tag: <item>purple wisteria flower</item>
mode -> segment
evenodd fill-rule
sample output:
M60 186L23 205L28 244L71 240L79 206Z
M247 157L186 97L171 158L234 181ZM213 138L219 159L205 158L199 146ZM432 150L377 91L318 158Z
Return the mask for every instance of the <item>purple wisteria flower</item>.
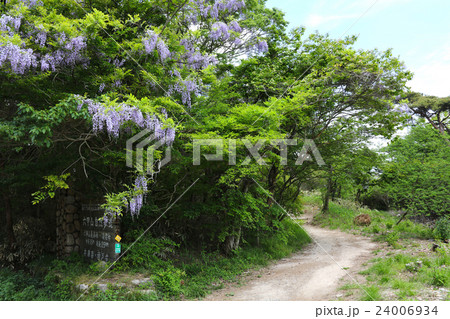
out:
M414 111L405 104L401 104L394 107L393 111L396 112L408 115L410 115L414 114Z
M0 67L2 67L9 62L9 65L12 71L17 74L23 74L32 67L37 67L37 61L36 57L33 53L32 49L22 49L17 45L8 43L5 45L0 46Z
M34 7L35 6L41 6L43 5L42 1L38 0L21 0L21 2L22 2L30 8Z
M147 30L146 35L148 36L142 39L145 49L146 53L148 54L152 53L155 49L158 38L158 35L156 34L151 30Z
M268 50L268 45L266 41L259 41L256 45L256 50L262 53L267 52Z
M40 45L40 47L44 47L46 43L47 39L47 33L44 31L40 31L42 32L37 33L36 37L35 42L36 43Z
M228 26L225 23L221 22L217 22L212 25L212 29L209 36L213 40L217 40L221 39L226 40L230 37Z
M87 105L88 111L92 117L93 127L94 132L101 132L104 128L109 135L116 138L119 137L120 129L124 124L130 121L138 127L142 129L146 128L153 131L157 139L168 145L173 143L175 136L175 130L172 128L163 128L163 124L159 118L155 115L144 115L138 107L129 105L124 102L115 108L105 108L101 103L93 101L92 99L84 99L79 96L74 96L82 102L77 106L80 111L83 105ZM167 118L167 112L162 111L163 116Z
M168 48L163 40L159 39L157 43L157 48L159 56L162 62L166 60L169 56L170 58L170 52Z
M105 87L105 83L101 83L98 90L99 93L102 93Z
M236 12L238 12L245 7L245 2L241 0L218 0L214 1L202 0L191 0L188 5L184 7L183 11L185 11L185 21L189 23L196 24L200 18L205 18L210 17L216 20L219 16L219 14L223 16L227 16Z
M171 95L175 93L177 93L181 94L181 99L183 104L188 105L186 106L191 107L191 93L198 95L199 91L199 85L197 82L188 79L186 80L179 79L179 81L178 82L174 84L169 86L168 94Z
M229 23L229 29L231 30L239 33L242 32L242 28L240 26L237 21L233 21Z
M140 175L135 179L134 186L135 186L134 190L139 193L134 196L130 199L129 205L129 209L132 216L138 216L141 209L143 205L145 197L145 194L148 190L148 186L146 177L142 175Z
M21 25L21 17L15 17L7 15L1 15L0 18L0 31L8 32L9 36L13 36L15 31L18 31Z

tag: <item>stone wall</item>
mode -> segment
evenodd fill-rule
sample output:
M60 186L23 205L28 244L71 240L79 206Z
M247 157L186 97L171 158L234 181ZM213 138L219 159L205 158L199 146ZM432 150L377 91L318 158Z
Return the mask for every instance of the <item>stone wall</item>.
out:
M81 226L80 221L81 199L81 195L70 189L67 190L60 190L57 201L56 222L56 244L57 256L62 257L68 256L73 252L80 252L80 234Z

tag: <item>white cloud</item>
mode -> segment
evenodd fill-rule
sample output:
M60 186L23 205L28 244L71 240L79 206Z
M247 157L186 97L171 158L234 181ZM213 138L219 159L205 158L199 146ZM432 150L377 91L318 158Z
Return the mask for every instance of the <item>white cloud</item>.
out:
M450 96L450 46L444 45L428 54L423 60L421 64L411 68L414 73L413 79L408 84L412 90L430 95L442 97Z
M424 93L428 95L432 95L440 97L445 97L450 96L450 62L435 61L425 64L416 70L412 70L414 73L414 79L408 82L408 86L410 86L413 91Z

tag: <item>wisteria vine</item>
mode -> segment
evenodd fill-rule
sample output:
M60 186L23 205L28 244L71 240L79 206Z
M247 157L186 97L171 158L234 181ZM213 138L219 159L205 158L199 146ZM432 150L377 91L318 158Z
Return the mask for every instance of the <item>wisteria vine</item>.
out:
M72 69L78 66L87 68L90 62L88 58L92 52L88 52L88 38L82 30L75 30L70 34L39 23L25 17L18 13L0 15L0 35L3 39L0 45L0 70L17 75L23 75L29 72L58 72L63 69ZM150 26L144 33L139 35L142 46L131 54L149 56L152 63L158 63L171 77L166 85L168 96L176 97L183 104L191 107L193 96L200 94L202 85L198 72L218 63L215 55L202 52L194 34L188 31L182 39L168 41L157 26ZM138 128L151 130L159 141L169 146L174 143L176 132L174 127L169 127L163 117L167 118L167 112L162 108L159 115L143 113L139 107L126 102L113 106L108 106L99 99L86 98L76 95L79 101L78 110L85 106L92 119L92 126L95 133L106 131L110 137L118 138L122 129L134 125ZM244 30L235 19L246 6L243 0L190 0L179 13L181 20L191 25L199 24L200 20L209 21L203 25L209 28L204 38L214 43L225 42L236 44L241 44L240 35ZM147 190L147 181L145 176L138 176L135 181L133 192L123 198L124 204L133 216L137 216L143 204ZM101 80L96 94L103 95L109 90L120 87L123 83L121 79L113 78L108 84ZM116 68L122 68L128 59L111 58L107 61ZM20 0L30 9L42 5L42 0ZM267 43L262 40L252 44L258 52L268 51ZM110 210L104 218L114 217ZM93 53L104 56L102 52Z
M105 129L110 136L115 138L119 137L121 127L127 122L133 123L141 129L146 129L154 131L155 136L158 140L167 145L172 145L175 138L175 129L171 127L164 128L164 123L155 115L144 115L143 113L138 107L124 103L120 104L116 107L105 108L103 104L90 99L85 99L80 96L77 96L80 102L78 106L78 110L82 109L83 105L87 105L88 112L92 116L93 128L94 132L98 133ZM160 111L167 119L167 113L164 109Z

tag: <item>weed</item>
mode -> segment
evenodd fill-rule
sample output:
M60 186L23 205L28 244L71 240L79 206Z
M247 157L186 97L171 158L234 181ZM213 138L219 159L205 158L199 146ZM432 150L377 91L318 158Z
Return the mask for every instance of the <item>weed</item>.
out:
M363 295L361 299L359 300L364 301L377 301L382 300L381 293L380 295L379 287L375 286L365 286L363 290Z

